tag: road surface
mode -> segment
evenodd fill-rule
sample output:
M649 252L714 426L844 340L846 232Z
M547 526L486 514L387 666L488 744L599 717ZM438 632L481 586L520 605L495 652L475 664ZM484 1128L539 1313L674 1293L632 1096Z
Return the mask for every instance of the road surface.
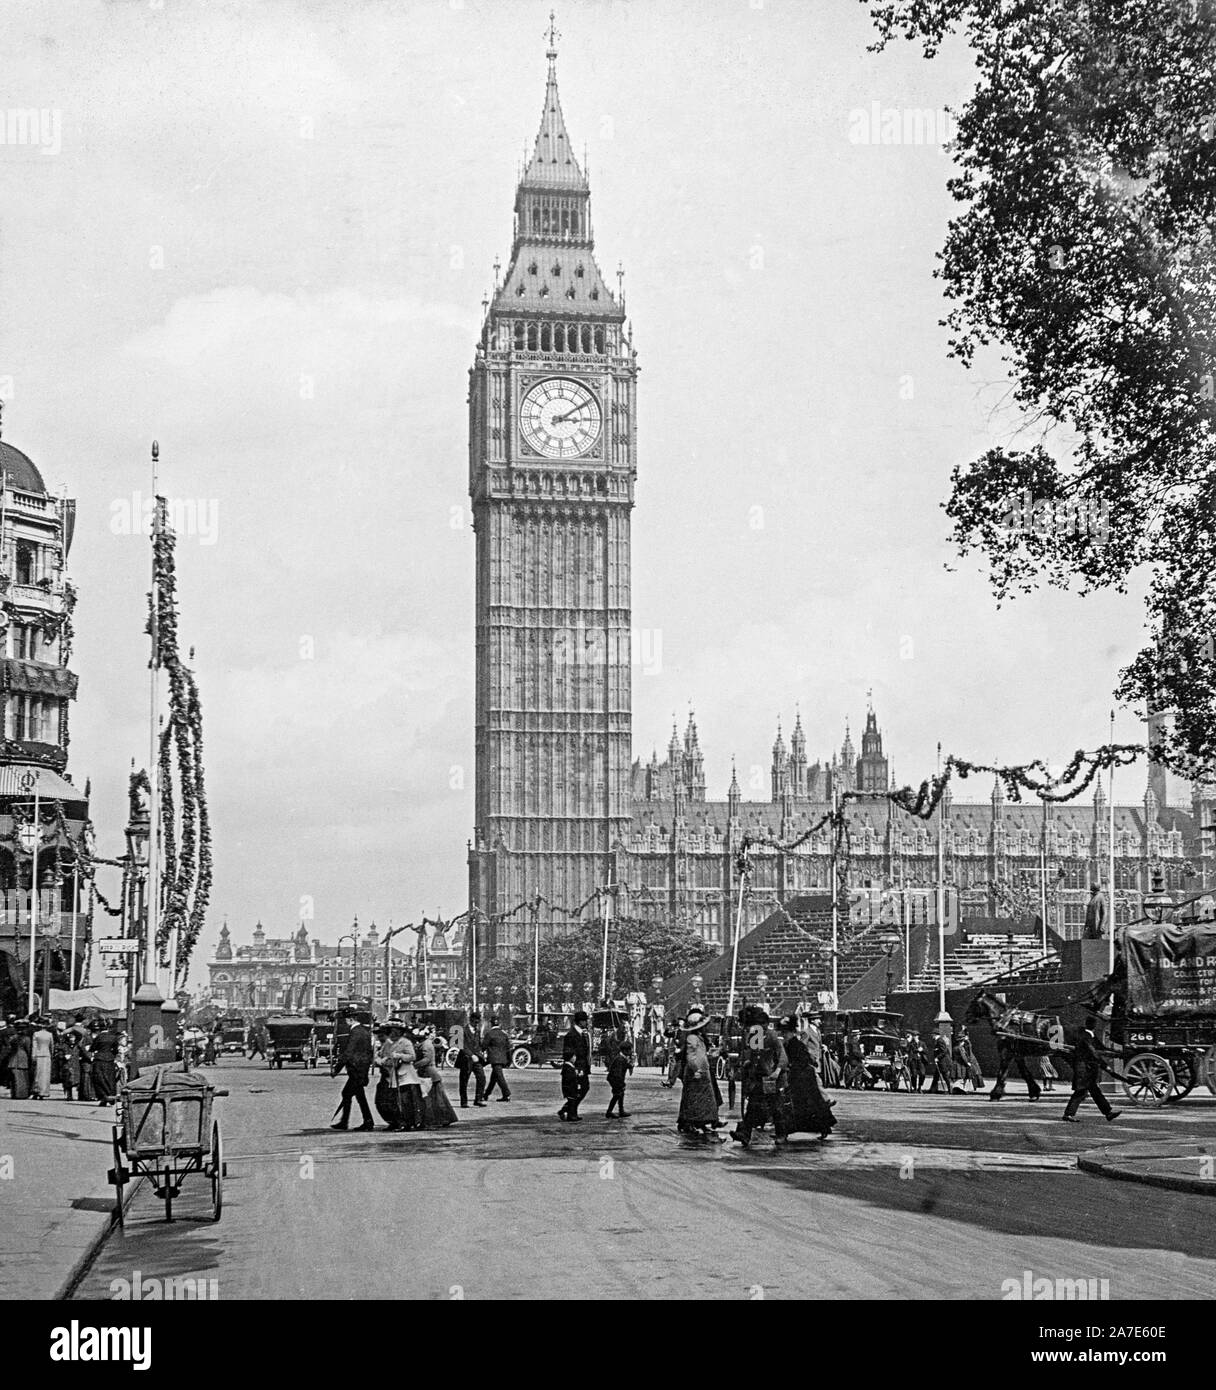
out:
M1216 1098L1197 1099L1162 1111L1131 1111L1109 1126L1086 1104L1080 1126L1059 1123L1065 1096L1057 1093L1032 1106L1025 1099L834 1092L840 1123L830 1142L799 1138L778 1154L763 1137L750 1149L685 1141L674 1130L679 1091L662 1089L652 1071L631 1080L627 1121L603 1119L608 1087L598 1072L578 1126L558 1121L559 1079L555 1070L510 1071L513 1100L465 1110L450 1130L412 1134L333 1132L328 1127L341 1085L322 1071L282 1070L237 1058L209 1071L232 1095L218 1102L229 1165L222 1222L207 1220L207 1185L196 1178L166 1225L162 1206L145 1188L131 1208L125 1233L113 1232L75 1296L102 1300L133 1278L204 1278L220 1300L387 1297L554 1299L567 1296L573 1270L593 1297L1000 1299L1006 1281L1034 1277L1108 1280L1111 1299L1210 1298L1216 1286L1216 1208L1213 1199L1114 1181L1077 1170L1076 1154L1135 1141L1216 1143Z

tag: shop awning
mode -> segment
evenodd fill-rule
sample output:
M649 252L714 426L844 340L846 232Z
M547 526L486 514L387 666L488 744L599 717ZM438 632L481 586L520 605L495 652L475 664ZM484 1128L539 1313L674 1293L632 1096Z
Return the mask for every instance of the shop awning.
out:
M125 1008L125 1001L122 989L116 986L81 989L72 991L51 989L49 993L49 1010L54 1011L79 1011L91 1008L113 1013L122 1013Z

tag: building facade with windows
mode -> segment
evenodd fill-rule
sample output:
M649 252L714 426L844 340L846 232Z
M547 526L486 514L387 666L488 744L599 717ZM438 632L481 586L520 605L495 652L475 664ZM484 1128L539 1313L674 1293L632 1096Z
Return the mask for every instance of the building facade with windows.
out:
M0 759L0 1003L8 1010L27 1007L32 925L36 930L32 949L36 992L77 985L89 958L88 884L80 881L78 850L90 830L87 789L76 788L68 772L69 707L77 692L77 678L70 668L75 591L66 571L75 522L75 502L50 494L35 463L24 453L0 437L0 697L3 719ZM32 893L35 790L38 810L36 905ZM77 979L70 979L73 936L76 942Z
M367 996L379 1010L386 1010L389 1002L413 994L415 973L413 955L390 944L386 950L374 922L362 936L357 927L334 947L310 936L302 923L293 937L268 937L260 921L253 930L249 945L233 946L227 922L222 928L215 956L209 964L211 999L219 1008L252 1016L280 1011L298 1011L314 1007L335 1007L340 999Z

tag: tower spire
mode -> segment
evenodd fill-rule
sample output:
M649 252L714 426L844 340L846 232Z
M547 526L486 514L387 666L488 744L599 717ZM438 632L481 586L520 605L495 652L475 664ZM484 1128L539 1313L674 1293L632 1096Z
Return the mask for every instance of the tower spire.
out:
M546 34L547 42L546 56L550 64L551 70L557 59L557 42L562 37L556 27L555 16L555 11L551 9L549 27Z

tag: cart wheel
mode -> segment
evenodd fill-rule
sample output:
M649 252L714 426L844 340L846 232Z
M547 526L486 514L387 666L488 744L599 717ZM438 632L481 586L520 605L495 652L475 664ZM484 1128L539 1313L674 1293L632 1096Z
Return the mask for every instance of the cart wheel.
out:
M123 1193L127 1174L123 1166L123 1154L119 1128L112 1126L112 1139L114 1167L110 1176L115 1186L115 1212L119 1228L125 1230Z
M727 1079L727 1065L725 1057L718 1057L715 1069L717 1079L720 1081Z
M211 1139L211 1153L210 1162L213 1221L219 1222L222 1211L222 1180L226 1170L226 1166L223 1159L221 1134L218 1121L213 1121Z
M1173 1093L1167 1097L1167 1102L1172 1103L1185 1098L1193 1090L1199 1079L1198 1069L1195 1058L1185 1054L1177 1057L1172 1064L1175 1074L1175 1088Z
M453 1068L458 1065L460 1054L460 1048L452 1047L447 1050L445 1059L446 1065Z
M1163 1057L1154 1053L1139 1053L1132 1057L1124 1069L1123 1086L1129 1101L1136 1105L1161 1106L1168 1098L1175 1087L1175 1074L1169 1062Z
M1212 1045L1205 1052L1199 1062L1199 1068L1202 1078L1211 1094L1216 1095L1216 1045Z
M523 1069L529 1067L532 1062L532 1057L528 1048L520 1046L515 1048L512 1053L511 1058L512 1066L516 1068Z

